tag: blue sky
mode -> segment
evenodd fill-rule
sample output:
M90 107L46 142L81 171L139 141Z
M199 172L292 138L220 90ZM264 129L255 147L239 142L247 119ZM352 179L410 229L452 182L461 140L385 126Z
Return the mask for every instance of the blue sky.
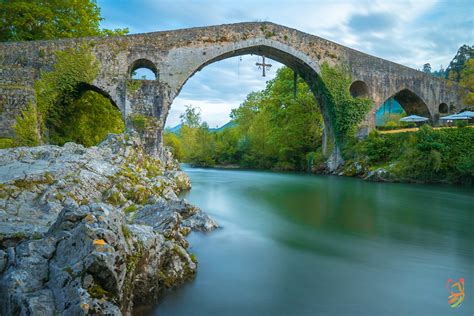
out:
M98 0L104 20L101 25L107 28L128 27L131 33L139 33L229 23L252 21L269 21L287 26L328 39L352 48L414 68L421 68L424 63L429 62L434 69L439 69L440 65L446 67L461 45L474 43L474 0L437 1L433 0L379 1L345 1L295 0L291 1L247 0L220 1L216 0ZM245 56L241 58L231 58L208 66L189 80L173 104L166 124L170 127L179 123L179 115L187 104L192 104L200 107L203 117L212 127L226 123L231 109L238 106L249 92L264 88L266 80L272 78L280 64L271 60L273 67L266 78L262 78L259 71L255 66L258 56Z

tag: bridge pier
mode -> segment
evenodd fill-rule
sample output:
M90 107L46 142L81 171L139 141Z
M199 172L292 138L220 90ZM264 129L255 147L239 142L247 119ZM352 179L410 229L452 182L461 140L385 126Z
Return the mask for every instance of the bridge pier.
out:
M165 118L169 104L169 90L166 85L156 80L136 80L130 79L126 81L125 108L125 114L126 128L135 130L140 136L145 146L147 153L153 155L159 155L162 142L162 135L165 123Z

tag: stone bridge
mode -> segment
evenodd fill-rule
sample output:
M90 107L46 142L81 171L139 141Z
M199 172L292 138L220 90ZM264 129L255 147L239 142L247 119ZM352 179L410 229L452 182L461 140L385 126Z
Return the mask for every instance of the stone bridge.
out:
M267 22L255 23L243 23L139 34L125 36L26 42L0 43L0 137L11 137L14 118L30 101L34 101L33 83L39 78L40 70L50 70L54 62L54 51L89 43L101 66L99 74L93 84L86 87L104 94L119 108L130 129L129 116L138 113L155 118L144 135L151 151L157 150L162 139L161 135L171 104L188 79L207 65L220 60L239 55L250 54L264 55L290 67L308 83L321 107L325 124L325 137L330 140L333 134L324 99L321 94L320 65L325 62L331 65L345 63L352 74L353 83L348 88L353 97L366 96L373 100L374 105L361 126L361 131L366 132L375 127L375 112L387 99L393 96L408 114L416 114L428 117L436 124L440 113L460 104L460 98L457 86L410 68L354 50L319 37L286 27ZM128 89L132 71L145 67L156 73L156 80L143 80L137 90Z

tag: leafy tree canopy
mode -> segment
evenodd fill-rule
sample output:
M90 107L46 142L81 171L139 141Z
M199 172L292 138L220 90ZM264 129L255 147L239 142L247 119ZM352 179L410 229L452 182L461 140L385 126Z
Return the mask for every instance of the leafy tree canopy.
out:
M472 58L465 63L465 66L460 75L460 85L464 88L463 103L468 107L474 109L474 59Z
M449 79L458 82L461 80L461 73L465 66L466 62L474 57L474 46L464 45L459 48L457 53L451 62L446 70Z
M302 170L306 168L306 155L310 152L317 150L321 145L323 122L320 111L313 94L306 83L300 77L296 83L296 95L294 95L294 79L292 70L285 67L278 71L276 78L268 82L265 90L250 93L240 107L232 111L231 117L235 125L218 132L210 132L207 123L202 122L199 109L191 106L187 107L185 113L180 117L183 123L178 140L169 134L165 134L165 144L172 147L177 156L182 152L182 160L202 167L217 164L238 164L245 167L256 168L269 168L283 170Z
M100 14L100 9L95 0L0 0L0 41L14 41L45 40L50 39L95 36L123 35L128 33L128 29L117 29L113 30L101 29L99 24L103 19Z

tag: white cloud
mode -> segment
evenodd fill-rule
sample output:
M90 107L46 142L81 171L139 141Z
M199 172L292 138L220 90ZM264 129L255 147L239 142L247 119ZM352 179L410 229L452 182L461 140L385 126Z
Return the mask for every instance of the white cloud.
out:
M267 76L264 78L261 71L254 65L261 58L258 56L243 55L245 56L231 58L209 65L189 79L176 99L171 106L166 126L171 127L180 123L179 115L184 112L185 105L192 105L200 108L203 120L207 122L210 127L221 126L230 120L229 115L232 109L239 106L250 92L264 89L267 81L275 77L277 69L283 65L275 61L268 59L265 61L272 64L271 70L267 72Z

